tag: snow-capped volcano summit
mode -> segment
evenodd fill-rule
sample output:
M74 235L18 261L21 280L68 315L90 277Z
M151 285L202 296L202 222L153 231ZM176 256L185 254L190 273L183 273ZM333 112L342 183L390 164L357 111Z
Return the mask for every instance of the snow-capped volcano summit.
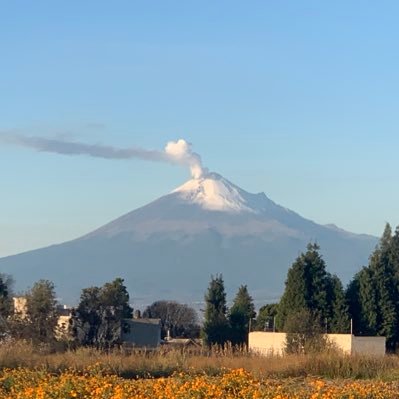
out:
M262 201L264 194L256 195L248 193L232 183L217 173L208 173L202 177L190 180L173 191L172 193L177 193L183 200L200 205L204 209L216 211L222 211L235 213L240 212L249 212L258 213L261 211Z
M178 238L200 232L206 232L210 230L228 236L237 235L242 236L250 234L265 232L274 236L283 234L297 237L299 230L308 230L314 227L314 223L301 217L293 212L276 204L263 193L255 194L249 193L216 173L208 173L205 175L188 181L168 194L135 211L130 212L92 232L85 237L102 236L113 236L123 233L131 235L136 239L143 239L161 233Z
M52 280L57 287L57 294L67 300L76 301L82 288L102 284L118 276L123 277L133 298L139 296L147 303L157 299L171 299L183 301L197 301L202 299L211 274L223 273L227 292L233 292L240 284L247 284L256 299L262 304L275 299L283 290L287 270L301 251L305 250L309 241L318 241L330 272L337 273L346 283L366 261L377 241L375 237L353 234L329 225L321 225L275 203L263 193L251 194L216 173L207 173L191 180L169 193L142 207L132 211L75 240L9 257L0 259L0 270L12 275L18 284L16 290L23 290L41 278Z

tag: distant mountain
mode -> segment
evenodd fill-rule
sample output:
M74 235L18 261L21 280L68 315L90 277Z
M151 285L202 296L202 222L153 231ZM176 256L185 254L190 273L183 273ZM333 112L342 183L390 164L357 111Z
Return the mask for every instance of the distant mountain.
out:
M202 178L190 180L169 194L123 216L78 239L64 243L0 259L0 271L11 274L17 282L17 289L24 289L40 278L52 280L56 285L57 291L63 302L77 303L82 288L103 283L119 276L124 278L136 306L158 299L173 299L189 302L202 301L211 274L223 273L226 289L233 296L240 284L247 284L251 293L260 304L275 299L282 293L287 270L300 252L306 249L308 241L318 241L330 272L337 274L346 283L362 265L366 264L369 255L377 243L377 237L350 233L332 225L320 225L302 217L296 213L273 202L264 193L250 194L216 173L211 173Z

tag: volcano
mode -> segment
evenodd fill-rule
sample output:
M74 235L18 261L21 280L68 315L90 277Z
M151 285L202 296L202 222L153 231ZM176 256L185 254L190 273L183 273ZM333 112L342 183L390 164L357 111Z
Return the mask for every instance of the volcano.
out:
M319 243L329 271L336 274L346 283L367 261L377 242L377 237L350 233L332 225L321 225L275 203L263 193L253 194L247 192L216 173L209 173L200 178L190 180L172 192L103 226L84 236L68 242L0 259L0 270L12 275L16 282L16 288L20 290L43 278L53 281L63 302L77 303L82 288L102 284L117 277L123 277L136 307L158 299L172 299L188 303L201 302L211 276L222 272L225 281L226 291L233 296L239 285L246 284L257 303L261 304L276 300L282 293L288 268L310 241Z

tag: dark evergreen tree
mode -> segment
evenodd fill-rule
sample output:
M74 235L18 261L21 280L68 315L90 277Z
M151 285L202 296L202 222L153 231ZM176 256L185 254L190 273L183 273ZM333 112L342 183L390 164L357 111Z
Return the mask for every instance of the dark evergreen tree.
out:
M98 341L98 333L101 323L101 317L99 313L100 305L100 287L90 287L82 290L79 304L73 315L73 326L74 336L81 345L96 345Z
M10 276L0 273L0 339L5 336L5 333L10 334L10 329L9 316L13 315L13 303L11 290L12 280Z
M363 324L362 315L362 309L360 301L359 293L360 285L360 278L359 274L362 272L358 272L349 283L345 291L346 301L348 305L349 315L351 319L352 326L353 330L352 331L354 335L362 335L362 328Z
M13 310L12 291L11 293L12 283L12 279L10 276L0 273L0 317L5 320L12 314Z
M290 326L296 318L292 316L305 310L315 320L320 324L320 331L334 333L339 333L348 332L350 328L350 323L345 294L341 283L338 277L327 272L325 263L322 257L319 253L319 246L316 244L308 244L307 251L299 256L288 271L285 290L279 304L276 319L277 329L283 331L287 329L286 322L290 317Z
M271 331L275 330L275 319L277 314L278 308L278 304L275 303L271 304L267 304L263 306L259 309L258 315L256 319L254 329L257 331Z
M387 224L378 246L370 257L369 265L361 270L355 277L348 289L347 295L350 305L350 312L354 322L354 332L360 335L374 335L385 336L387 339L387 348L390 352L395 350L399 341L399 303L398 280L398 270L395 263L395 240L392 236L391 226Z
M248 344L248 336L250 325L253 321L256 315L252 297L250 296L246 285L241 285L234 299L233 304L229 312L230 332L230 340L233 345L239 345Z
M365 266L358 274L359 279L358 283L359 289L359 293L358 293L361 312L361 322L360 329L364 335L376 335L378 327L378 301L377 292L371 269Z
M341 282L339 278L335 275L328 275L329 297L329 302L330 312L329 319L326 320L326 331L329 333L350 333L350 323L349 310L344 290Z
M395 275L395 279L399 286L399 225L396 229L394 234L390 242L390 261L394 270Z
M399 337L398 326L399 328L398 317L398 302L399 298L395 276L395 271L391 263L390 248L390 239L387 243L385 234L386 230L380 244L380 248L376 250L370 260L370 270L375 284L377 303L377 313L376 317L377 321L377 335L381 335L387 337L387 349L391 351L395 350Z
M279 305L276 321L279 330L284 330L286 321L290 315L295 314L303 310L307 310L322 323L331 318L332 310L332 305L329 301L330 283L330 277L326 270L325 262L319 253L319 246L316 244L308 244L307 251L299 256L288 271L285 289Z
M222 345L229 339L229 326L226 314L227 310L226 303L226 295L222 275L216 275L216 277L212 276L205 298L206 305L205 312L205 318L202 332L204 340L207 345L211 345L215 344Z

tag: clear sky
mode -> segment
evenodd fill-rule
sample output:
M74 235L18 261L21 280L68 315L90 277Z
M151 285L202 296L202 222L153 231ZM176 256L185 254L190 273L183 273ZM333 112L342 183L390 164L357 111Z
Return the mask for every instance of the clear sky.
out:
M380 235L386 221L395 226L399 223L399 132L399 2L395 1L180 1L19 1L1 2L0 23L0 131L48 137L60 136L91 143L162 149L167 141L183 138L191 142L195 151L201 154L204 164L250 192L264 191L271 199L319 223L333 223L350 231ZM179 167L141 161L111 161L34 152L30 150L0 145L0 256L74 238L91 230L170 191L189 178L188 171Z

